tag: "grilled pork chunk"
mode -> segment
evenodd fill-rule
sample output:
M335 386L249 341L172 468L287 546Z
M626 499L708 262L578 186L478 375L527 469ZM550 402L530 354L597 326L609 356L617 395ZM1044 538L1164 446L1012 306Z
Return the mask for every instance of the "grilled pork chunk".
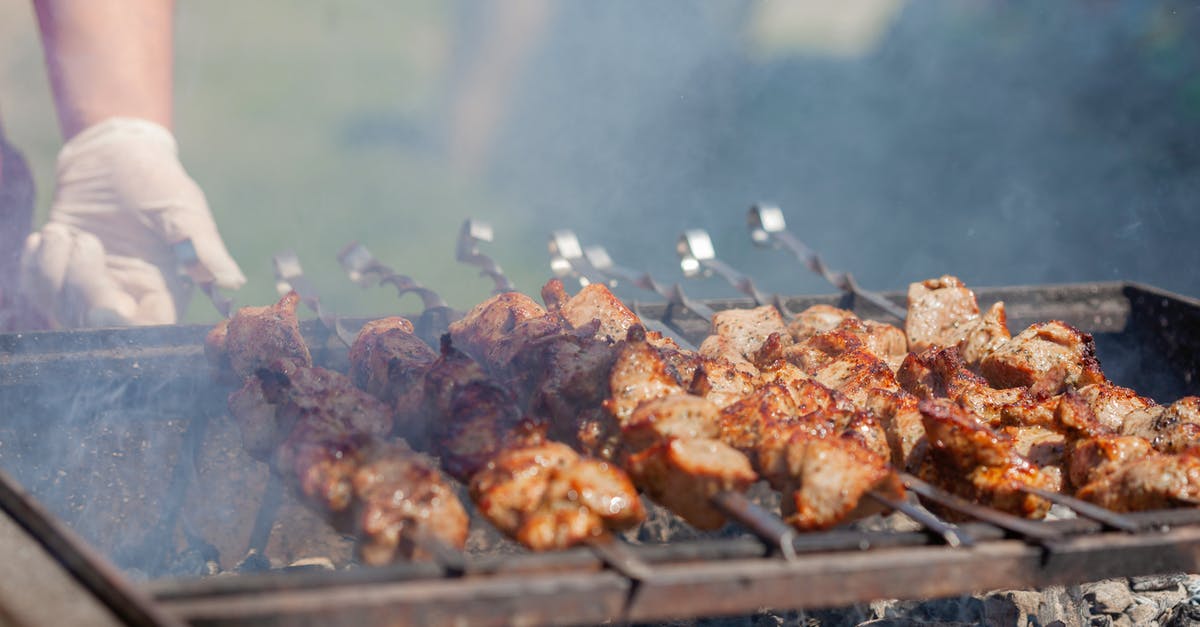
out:
M982 359L980 366L981 372L991 385L998 388L1027 387L1036 395L1053 395L1069 389L1078 389L1090 384L1106 383L1095 354L1095 345L1092 337L1060 321L1050 321L1032 325Z
M979 310L974 294L956 277L945 275L941 277L911 284L908 291L908 313L904 324L910 351L920 352L933 347L945 347L954 346L965 339L967 331L979 317Z
M419 448L425 448L429 433L429 405L426 399L425 375L437 358L437 354L415 335L412 323L402 317L392 317L369 322L361 329L349 351L350 377L356 385L390 405L394 409L397 433Z
M814 305L799 313L788 325L788 332L796 342L801 342L816 334L833 330L845 320L858 318L853 312L826 305Z
M1192 451L1182 453L1150 455L1121 465L1113 471L1086 485L1078 491L1077 496L1112 510L1122 512L1200 505L1200 457Z
M471 494L482 514L502 531L535 551L567 548L608 532L630 528L643 521L645 513L634 487L623 473L605 462L580 456L562 443L544 443L539 445L510 449L502 452L471 479L470 486Z
M981 421L948 399L924 400L919 405L930 446L929 456L918 472L923 478L963 497L1018 515L1031 518L1043 518L1050 505L1047 501L1021 491L1022 485L1050 490L1054 489L1054 480L1039 470L1036 465L1020 455L1011 439L991 430Z
M261 307L244 307L238 310L231 319L218 324L206 337L205 350L210 362L217 368L230 367L238 377L252 376L257 370L277 364L289 364L295 366L312 366L312 358L300 332L296 311L300 297L294 292L289 292L276 305Z
M1137 409L1123 416L1120 430L1121 434L1138 436L1148 439L1156 450L1166 453L1181 453L1189 449L1200 447L1200 397L1190 396L1185 397L1166 407L1153 405Z
M967 369L957 347L944 348L932 348L920 353L911 353L906 357L897 374L898 381L904 389L922 399L949 398L969 410L977 417L992 425L1001 423L1004 408L1020 402L1027 397L1024 389L1018 388L1000 390L990 387L986 380Z
M380 565L397 559L425 559L430 557L421 539L460 549L466 544L467 513L432 461L411 451L401 440L385 444L384 438L392 431L392 412L381 401L354 386L348 377L324 369L299 366L279 360L267 365L230 396L229 409L242 430L244 445L253 456L270 461L275 472L311 505L335 515L335 522L353 521L348 530L362 538L359 548L364 562Z

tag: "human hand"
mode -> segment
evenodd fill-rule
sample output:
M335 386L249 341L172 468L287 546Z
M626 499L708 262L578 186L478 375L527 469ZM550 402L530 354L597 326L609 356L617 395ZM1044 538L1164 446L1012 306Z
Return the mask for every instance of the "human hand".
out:
M224 246L202 191L186 173L178 159L175 139L167 129L151 122L129 118L111 118L81 132L63 147L58 159L56 192L47 225L27 238L21 260L21 291L41 313L62 327L168 324L177 321L191 293L190 285L178 271L173 245L190 238L199 262L219 288L238 289L246 279Z

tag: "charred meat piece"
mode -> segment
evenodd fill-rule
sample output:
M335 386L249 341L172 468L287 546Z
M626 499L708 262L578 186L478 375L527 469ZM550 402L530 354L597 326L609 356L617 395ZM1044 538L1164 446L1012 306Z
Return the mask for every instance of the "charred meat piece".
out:
M646 341L644 329L638 325L630 329L626 342L619 347L608 381L610 395L604 402L604 407L612 414L618 425L624 425L641 402L684 391L684 387L672 375L666 362L658 351Z
M540 318L548 312L534 300L518 292L507 292L492 297L477 305L465 314L463 318L450 325L450 334L457 348L478 359L485 359L489 348L507 336L519 322L535 318Z
M1001 421L1004 408L1025 399L1025 390L1018 388L999 390L991 387L986 380L970 371L962 360L957 347L929 349L920 353L911 353L906 357L897 374L898 381L904 389L921 399L948 398L958 403L986 422L995 425Z
M709 502L714 494L728 490L742 491L758 478L745 455L720 439L720 412L714 404L703 398L686 394L674 394L640 403L620 432L626 453L622 463L639 487L651 498L669 509L697 528L712 529L724 524L724 516Z
M763 458L772 459L771 484L784 494L782 504L786 521L802 531L826 529L840 523L878 512L878 507L871 503L865 503L863 497L868 491L890 484L894 492L899 490L886 456L874 454L848 437L816 438L799 429L780 446L764 452Z
M443 336L442 354L430 368L425 380L426 390L436 421L431 430L433 449L442 459L443 468L454 477L466 482L501 451L540 442L544 425L539 425L525 419L511 391L487 375L476 361L452 346L448 336Z
M774 306L766 305L750 309L731 309L718 312L713 316L711 333L701 345L699 351L702 356L710 358L723 358L735 363L748 362L752 355L759 350L770 335L776 333L790 342L786 324L778 310Z
M1049 509L1049 502L1019 490L1022 485L1053 490L1053 480L1040 471L1033 463L1019 454L1012 440L991 430L981 421L953 402L946 399L922 401L919 406L930 445L930 452L919 472L923 478L961 496L998 509L1029 518L1042 518Z
M983 359L1011 339L1011 334L1007 326L1007 317L1004 302L998 302L993 305L980 317L966 324L964 338L956 345L965 364L974 371L978 370Z
M1078 497L1118 512L1124 512L1200 505L1200 458L1193 451L1177 454L1162 454L1150 455L1121 465L1113 471L1086 485L1077 492Z
M599 321L596 338L617 341L625 338L630 327L641 322L636 314L627 307L602 284L594 283L581 289L578 293L561 304L558 310L561 316L574 328L583 327L594 321Z
M239 309L229 321L220 323L207 336L205 350L211 362L219 368L226 364L240 377L250 376L260 369L280 365L288 365L300 367L313 365L311 356L300 332L296 311L300 297L294 292L289 292L276 305L261 307L246 307Z
M790 346L782 347L782 357L806 372L813 374L834 360L851 351L860 350L870 353L862 337L849 329L839 327L829 331L816 333L805 340ZM759 359L763 359L764 355L760 352ZM771 346L768 342L765 348Z
M422 448L428 436L428 408L425 396L425 376L438 355L414 334L413 324L400 316L371 321L363 326L349 351L350 377L357 386L394 407L397 433Z
M1057 492L1062 490L1065 482L1063 477L1068 443L1068 437L1062 433L1041 426L1009 426L999 429L998 433L1011 439L1017 453L1031 462L1050 480L1050 489Z
M898 391L900 387L892 371L886 363L864 347L846 352L813 373L814 380L842 394L858 407L867 405L871 397L879 391Z
M1095 353L1095 345L1093 337L1058 320L1032 325L985 357L980 364L981 372L991 385L998 388L1027 387L1034 395L1053 395L1063 391L1106 382Z
M1156 450L1166 453L1181 453L1191 448L1200 447L1200 397L1190 396L1185 397L1166 407L1152 406L1137 409L1125 415L1119 431L1123 434L1139 436L1150 441Z
M1153 401L1139 395L1133 390L1105 382L1079 387L1075 392L1088 406L1097 422L1105 429L1112 432L1121 432L1125 417L1135 411L1147 409L1156 405Z
M624 464L631 477L649 497L672 511L698 529L717 529L725 523L724 515L711 504L711 497L722 491L744 491L758 478L745 455L719 440L704 438L666 438L649 447L628 456Z
M1077 489L1102 478L1130 462L1153 455L1154 451L1148 440L1134 436L1100 435L1073 442L1068 454L1067 477L1071 485Z
M928 442L921 413L918 408L919 400L916 396L902 390L896 391L876 390L865 399L862 407L873 414L883 427L891 453L891 462L897 468L912 472L918 469L928 451Z
M826 305L814 305L799 313L788 325L787 331L796 342L801 342L816 334L833 330L845 320L850 319L857 319L857 315L850 311Z
M566 548L608 532L629 528L643 520L645 514L636 491L625 475L604 462L580 457L567 446L557 443L546 443L539 445L503 451L470 481L471 494L482 514L502 531L536 551Z
M719 407L725 407L735 402L753 390L758 371L751 372L746 369L726 360L718 358L704 358L694 374L689 387L689 392L707 399Z
M979 316L979 310L974 294L956 277L945 275L941 277L911 284L908 291L908 314L904 323L910 351L920 352L936 346L941 347L955 346L965 339L972 324Z
M460 550L464 547L468 533L469 517L453 489L438 470L434 460L417 453L401 442L377 443L368 449L352 478L356 502L357 531L366 539L359 547L364 563L376 565L389 563L399 558L425 560L433 558L424 544L432 541Z

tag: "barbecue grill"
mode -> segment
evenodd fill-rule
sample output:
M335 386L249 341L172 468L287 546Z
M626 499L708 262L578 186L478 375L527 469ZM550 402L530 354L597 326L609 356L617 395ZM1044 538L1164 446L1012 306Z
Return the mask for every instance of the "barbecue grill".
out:
M304 624L542 623L641 621L750 613L762 608L795 609L833 607L882 598L932 598L990 589L1033 588L1116 577L1200 569L1200 508L1116 515L1067 501L1075 517L1031 522L961 501L909 477L909 490L972 519L948 531L928 523L902 527L862 526L799 535L757 505L732 498L723 503L733 522L725 530L684 540L628 542L537 555L510 549L376 568L329 570L299 568L206 577L198 575L231 569L238 547L253 546L254 516L267 488L266 468L248 457L228 429L225 402L230 383L214 379L201 347L208 326L170 327L0 335L0 398L8 413L0 429L0 466L13 473L0 481L1 524L16 523L25 534L0 535L6 554L36 545L40 561L68 574L111 614L130 624L191 623L229 625L281 620ZM976 289L981 305L1005 300L1012 328L1057 318L1093 334L1106 373L1113 381L1165 402L1200 391L1200 302L1133 282ZM692 301L651 281L645 285L677 300L630 303L642 317L697 345L709 331L704 311L755 306L752 299ZM301 325L317 363L344 370L346 349L338 334L356 331L365 321L323 317ZM883 302L852 289L841 295L778 298L793 313L819 303L851 309L863 317L891 321L904 296L884 293ZM459 253L504 287L502 272L473 246L491 233L468 223ZM386 274L350 248L342 254L362 273ZM121 466L133 463L159 470L146 476L122 477ZM425 288L390 275L400 293ZM114 573L112 560L144 584ZM445 304L434 298L425 304L441 314ZM40 507L18 485L45 503Z

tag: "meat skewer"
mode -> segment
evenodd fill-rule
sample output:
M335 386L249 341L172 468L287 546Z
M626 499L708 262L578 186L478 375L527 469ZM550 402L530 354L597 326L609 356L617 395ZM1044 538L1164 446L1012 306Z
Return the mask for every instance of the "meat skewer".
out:
M245 380L242 387L229 396L230 411L242 431L243 445L253 457L270 462L273 470L310 504L328 513L336 524L352 524L364 541L360 548L364 561L377 564L391 561L397 553L410 557L441 556L450 567L458 567L463 561L446 558L461 549L466 539L466 515L459 501L427 459L415 453L401 440L387 440L393 425L390 410L372 396L358 389L345 376L313 366L294 314L300 297L292 292L272 307L242 308L232 319L211 331L205 349L216 365L228 367Z
M301 301L315 313L323 325L339 340L348 347L353 341L353 335L343 328L337 316L325 311L315 290L304 275L299 259L293 252L279 253L273 257L274 268L277 282L276 287L277 291L281 297L290 292L299 294Z
M493 293L498 294L513 291L514 287L501 268L492 258L479 251L478 242L491 242L493 238L492 226L484 221L469 218L465 220L460 230L456 251L456 259L460 262L479 267L481 276L486 276L492 279L494 284Z

